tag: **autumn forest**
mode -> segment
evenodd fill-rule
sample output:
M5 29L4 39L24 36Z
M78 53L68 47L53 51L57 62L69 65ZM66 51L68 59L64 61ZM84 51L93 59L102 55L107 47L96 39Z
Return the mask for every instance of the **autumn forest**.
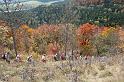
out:
M44 2L39 0L30 1L26 1L4 0L0 0L0 82L124 82L124 28L124 0L61 0L50 2L49 0ZM36 3L35 5L31 5L32 3ZM24 5L29 5L29 8Z

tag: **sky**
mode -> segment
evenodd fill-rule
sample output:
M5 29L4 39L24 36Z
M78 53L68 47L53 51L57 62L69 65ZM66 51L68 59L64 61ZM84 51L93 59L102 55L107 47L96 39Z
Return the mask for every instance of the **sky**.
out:
M11 0L14 1L28 1L26 0ZM3 0L0 0L0 2L3 2Z
M38 1L40 0L12 0L13 2L17 1L21 2L22 1ZM63 1L61 0L48 0L51 1ZM0 2L3 2L3 0L0 0ZM40 1L45 1L46 0L42 0Z

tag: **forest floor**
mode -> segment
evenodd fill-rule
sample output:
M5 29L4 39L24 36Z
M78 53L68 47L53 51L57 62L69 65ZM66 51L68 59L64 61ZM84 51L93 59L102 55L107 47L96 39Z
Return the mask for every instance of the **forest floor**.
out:
M115 56L108 58L104 61L93 60L91 65L86 65L83 60L67 61L48 62L47 63L35 62L35 64L34 66L26 63L13 63L9 64L4 61L0 60L0 82L124 82L124 59L122 55L118 55L120 56Z

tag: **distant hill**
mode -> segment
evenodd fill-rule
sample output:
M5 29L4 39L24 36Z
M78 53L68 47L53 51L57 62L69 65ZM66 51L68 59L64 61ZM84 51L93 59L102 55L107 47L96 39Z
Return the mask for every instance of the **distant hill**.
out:
M35 1L45 2L58 1L63 1L61 0L13 0L10 2L19 2L17 1L22 2ZM0 2L3 2L3 0L0 0Z
M38 0L36 1L46 2L57 1L65 1L63 0Z
M30 9L35 8L41 5L47 5L48 6L54 3L60 3L64 1L65 0L32 0L30 1L26 1L21 3L24 4L24 9Z
M19 0L20 4L24 4L23 5L22 9L32 9L37 7L41 5L45 5L48 6L55 3L60 3L65 1L63 0ZM16 3L16 1L19 2L16 0L12 2L10 6L10 9L13 10L14 10L14 8L16 5L15 1ZM1 4L0 7L0 8L4 9L4 6L1 6L4 4ZM1 3L2 1L3 0L0 0ZM13 4L14 4L14 5L13 6ZM11 7L11 5L12 5L12 6Z

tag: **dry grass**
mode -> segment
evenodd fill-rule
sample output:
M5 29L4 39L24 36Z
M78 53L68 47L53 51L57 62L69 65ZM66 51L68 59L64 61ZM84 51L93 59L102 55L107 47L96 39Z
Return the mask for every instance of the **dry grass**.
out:
M103 63L96 61L97 62L90 65L87 65L87 66L82 63L82 61L74 61L72 62L72 66L70 69L70 63L69 63L66 61L60 62L62 61L56 62L47 62L46 64L40 63L37 62L34 68L33 66L26 64L28 63L22 63L17 65L11 64L7 64L6 62L2 61L0 61L0 82L124 82L124 66L123 62L119 61L121 60L120 57L113 57L109 62ZM120 62L122 63L119 63Z

